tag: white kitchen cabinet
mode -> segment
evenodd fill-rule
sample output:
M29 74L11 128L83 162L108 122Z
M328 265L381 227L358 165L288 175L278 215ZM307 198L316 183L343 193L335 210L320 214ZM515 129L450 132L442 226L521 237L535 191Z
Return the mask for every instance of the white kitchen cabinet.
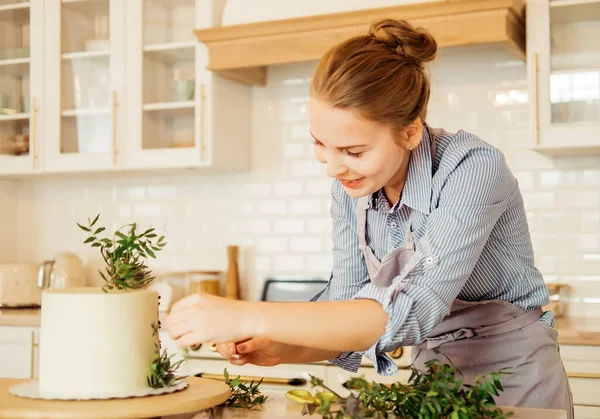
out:
M4 59L0 55L0 99L4 98L3 90L7 91L10 106L23 97L30 98L38 112L24 112L7 108L10 114L0 115L0 147L10 135L30 134L39 140L30 142L31 153L18 156L0 154L0 175L22 175L52 173L122 172L161 169L248 170L250 162L251 87L218 76L207 70L208 56L206 48L195 39L193 29L218 25L225 0L36 0L18 3L0 6L0 21L14 37L1 40L7 48L30 46L31 57ZM14 23L17 13L21 23Z
M47 138L43 156L45 161L44 170L50 172L62 172L104 170L115 167L118 148L117 142L121 135L124 120L124 112L118 101L122 100L124 80L124 0L84 0L78 1L46 0L46 89L45 104L47 120L46 128Z
M215 75L207 69L208 55L205 46L198 42L193 32L195 28L218 26L224 1L188 0L127 0L128 29L126 36L127 100L127 166L133 168L211 167L221 169L244 170L249 167L250 148L251 88Z
M31 0L27 2L8 0L0 4L0 171L0 175L9 174L23 174L40 172L39 147L47 137L43 134L43 125L44 109L39 106L43 98L44 64L43 52L44 48L44 0Z
M527 45L529 80L529 107L531 119L531 126L532 149L553 156L600 154L600 41L600 0L528 0L527 5Z
M575 419L596 419L600 418L600 407L580 406L574 406Z
M35 358L36 348L36 329L26 327L4 326L0 326L0 378L28 379L36 376L37 367Z

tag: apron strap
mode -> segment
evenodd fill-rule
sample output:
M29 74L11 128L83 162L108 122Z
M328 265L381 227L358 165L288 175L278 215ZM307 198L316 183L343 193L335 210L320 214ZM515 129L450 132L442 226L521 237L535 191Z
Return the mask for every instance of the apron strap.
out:
M359 241L359 248L362 250L366 248L366 227L367 201L370 196L365 196L358 199L356 210L357 224L357 233Z
M498 324L474 329L466 328L462 328L453 332L446 333L438 337L430 338L426 338L426 346L427 350L436 348L445 343L476 337L483 337L501 334L513 331L524 327L539 320L543 315L542 308L538 308L525 313L505 322Z

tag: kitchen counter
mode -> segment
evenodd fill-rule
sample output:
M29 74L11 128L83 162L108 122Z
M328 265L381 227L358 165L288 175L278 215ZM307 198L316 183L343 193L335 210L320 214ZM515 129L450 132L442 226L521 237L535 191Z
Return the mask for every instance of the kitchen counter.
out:
M261 410L248 410L229 408L220 408L216 409L216 414L212 417L205 415L206 419L272 419L276 418L305 419L311 417L317 419L322 417L316 413L311 416L304 416L301 414L302 406L300 403L290 401L282 394L267 394L271 400L264 405ZM565 411L558 410L536 409L523 409L511 408L505 410L515 412L511 419L566 419L567 415ZM203 415L181 415L177 417L165 417L162 419L204 419Z
M297 419L303 419L307 417L302 415L302 404L288 400L283 393L271 393L265 392L269 399L266 404L255 410L231 408L219 408L198 412L168 416L156 417L151 419L266 419L280 419L284 418ZM505 408L504 411L511 411L515 414L510 418L515 419L567 419L566 411L557 410L537 409ZM4 392L8 393L7 388L19 380L14 380L0 379L0 389ZM0 404L0 418L15 418L14 414L9 414L8 411L3 412ZM6 402L10 405L10 399L16 397L9 394L1 394L0 401L4 397ZM55 412L48 417L56 418L60 418L60 415ZM315 413L312 417L317 419L322 417ZM73 417L67 412L65 412L65 417Z
M555 328L559 334L559 343L566 345L577 345L600 346L600 318L595 318L584 317L580 318L570 317L557 318ZM39 327L40 321L40 309L0 309L0 326L14 326Z
M39 327L40 323L40 309L32 308L25 308L21 309L11 308L0 309L0 326L12 326L35 327Z

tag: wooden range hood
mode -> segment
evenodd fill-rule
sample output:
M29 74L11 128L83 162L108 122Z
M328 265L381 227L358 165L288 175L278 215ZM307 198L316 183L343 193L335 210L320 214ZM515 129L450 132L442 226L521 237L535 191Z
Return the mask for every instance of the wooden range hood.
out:
M272 65L317 60L333 45L354 35L366 33L371 23L379 18L406 19L414 25L428 29L436 39L440 48L446 47L492 43L503 43L521 59L525 57L525 25L524 20L525 4L520 0L448 0L312 16L255 23L200 29L194 31L198 40L206 45L209 51L209 64L207 68L224 77L251 85L266 85L266 67Z

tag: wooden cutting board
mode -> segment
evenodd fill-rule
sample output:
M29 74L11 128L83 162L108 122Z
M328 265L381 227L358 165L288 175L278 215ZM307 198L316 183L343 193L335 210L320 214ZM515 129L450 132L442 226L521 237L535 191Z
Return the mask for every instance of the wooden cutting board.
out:
M48 400L22 398L9 393L9 387L27 380L9 379L0 379L0 419L6 419L42 418L47 419L59 418L64 419L141 419L189 413L211 408L225 402L230 396L230 387L223 382L195 377L189 377L185 379L189 385L186 389L168 394L135 398L102 400L76 401Z

